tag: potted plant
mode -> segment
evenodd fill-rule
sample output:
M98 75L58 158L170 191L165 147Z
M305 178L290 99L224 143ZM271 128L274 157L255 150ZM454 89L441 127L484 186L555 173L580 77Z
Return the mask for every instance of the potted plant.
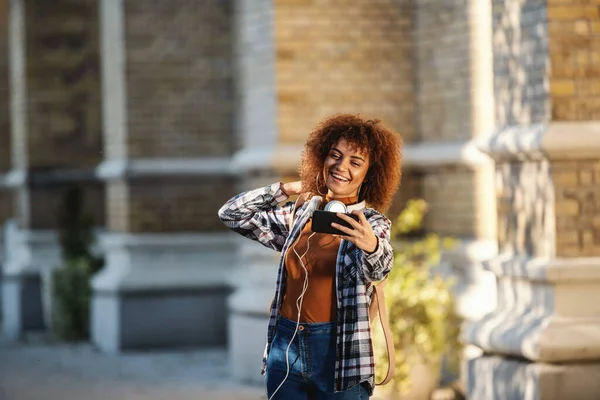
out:
M376 399L392 399L429 400L432 393L438 386L443 363L447 363L450 369L457 371L460 362L461 346L459 341L460 321L455 311L455 305L451 290L452 281L436 273L436 268L440 263L442 252L456 245L457 241L452 238L423 233L421 226L428 205L422 200L410 200L402 211L395 222L392 234L395 255L394 266L389 275L386 287L386 305L396 353L396 373L389 385L376 388ZM375 328L373 336L376 370L376 382L381 380L387 369L387 359L382 331Z

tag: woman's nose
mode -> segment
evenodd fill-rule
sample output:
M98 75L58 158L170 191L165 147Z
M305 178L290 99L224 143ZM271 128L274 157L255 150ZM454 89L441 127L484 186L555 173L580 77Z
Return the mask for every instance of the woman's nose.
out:
M347 168L344 162L345 161L340 160L336 166L337 169L341 171L341 172L346 171Z

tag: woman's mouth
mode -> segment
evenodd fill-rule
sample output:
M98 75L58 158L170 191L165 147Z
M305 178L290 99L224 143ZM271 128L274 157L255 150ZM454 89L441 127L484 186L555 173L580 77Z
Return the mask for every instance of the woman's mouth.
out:
M350 180L336 173L331 173L329 174L336 182L343 183L348 183Z

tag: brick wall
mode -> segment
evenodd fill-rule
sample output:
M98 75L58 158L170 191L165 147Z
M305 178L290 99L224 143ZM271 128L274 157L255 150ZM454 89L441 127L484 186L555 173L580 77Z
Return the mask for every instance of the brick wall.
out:
M3 223L12 216L12 212L13 206L12 208L13 199L12 195L10 191L0 187L0 230Z
M534 0L492 0L493 14L494 90L496 113L495 117L497 126L522 125L547 121L550 116L550 106L548 88L548 35L546 1Z
M99 60L98 13L96 2L91 0L58 0L50 2L26 1L25 18L25 52L27 71L26 93L27 111L27 155L29 167L40 168L63 167L95 167L102 158Z
M428 171L423 180L423 196L429 205L429 211L425 221L425 226L427 230L433 231L443 234L471 237L476 236L477 232L476 226L475 201L475 179L473 171L462 167L444 168Z
M18 189L21 191L27 191L27 202L21 200L21 204L28 206L29 210L26 214L29 218L23 220L22 213L19 212L20 226L27 229L53 229L57 227L57 213L64 201L64 196L70 185L67 183L54 183L50 186L41 185L24 189ZM91 215L94 221L95 226L104 226L104 186L100 182L89 181L76 183L81 186L84 196L84 208L85 212Z
M415 22L416 65L418 85L418 135L423 140L448 140L467 139L472 136L471 119L471 69L470 58L471 54L469 0L449 0L442 2L438 0L421 0L415 3Z
M549 51L551 68L550 73L550 82L552 106L552 119L565 121L600 120L600 2L596 0L548 0L548 19Z
M600 161L596 160L591 161L574 161L556 162L552 164L553 177L556 200L555 208L556 218L556 244L558 257L600 257Z
M389 218L394 222L397 217L406 205L407 201L413 199L418 199L423 198L423 173L415 170L405 169L403 173L401 185L395 196L389 209L385 214Z
M339 0L317 1L275 1L276 80L277 85L279 141L289 143L302 143L307 135L321 119L332 114L343 112L362 113L366 116L382 118L388 125L402 134L407 142L414 138L414 103L413 12L412 2L408 0L392 0L351 2Z
M210 177L201 177L196 180L169 177L164 178L140 179L126 183L120 182L112 182L108 184L107 199L110 205L107 218L109 229L114 232L145 233L206 232L225 231L225 227L218 218L217 211L233 194L233 180L229 178Z
M231 0L161 0L157 1L124 1L126 61L127 146L129 158L226 156L231 154L233 146L233 70L232 33L233 13Z

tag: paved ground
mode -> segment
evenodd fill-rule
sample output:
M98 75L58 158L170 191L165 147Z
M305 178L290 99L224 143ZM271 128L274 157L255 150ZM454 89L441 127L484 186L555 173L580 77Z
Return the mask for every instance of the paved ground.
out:
M240 385L229 380L226 349L217 349L124 354L119 356L99 353L89 345L41 344L18 345L0 342L0 400L45 400L49 399L66 400L176 400L260 400L266 398L261 387Z

